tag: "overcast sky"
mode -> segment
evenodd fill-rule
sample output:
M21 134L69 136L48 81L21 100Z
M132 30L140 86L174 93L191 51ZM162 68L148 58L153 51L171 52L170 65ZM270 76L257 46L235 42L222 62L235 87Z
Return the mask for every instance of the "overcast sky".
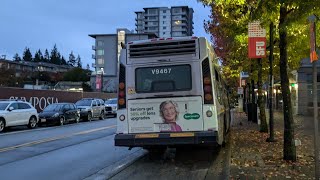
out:
M127 28L130 30L135 30L135 11L142 11L144 7L155 7L188 6L194 8L194 35L197 36L211 37L204 32L203 24L203 20L209 20L210 9L195 0L0 0L0 55L6 55L8 59L12 59L16 52L21 56L25 47L29 47L33 55L40 48L43 54L46 48L51 51L55 43L59 51L67 61L71 50L75 55L79 54L82 60L83 67L94 62L90 55L95 53L91 48L94 43L94 39L88 36L88 34L111 34L116 33L116 28Z

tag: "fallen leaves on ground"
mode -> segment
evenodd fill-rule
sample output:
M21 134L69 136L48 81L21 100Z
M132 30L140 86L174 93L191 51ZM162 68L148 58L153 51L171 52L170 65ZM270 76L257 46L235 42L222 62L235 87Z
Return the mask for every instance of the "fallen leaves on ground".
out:
M237 115L238 119L235 120L232 127L230 139L231 147L231 166L230 179L246 179L251 177L254 179L299 179L314 179L314 166L313 149L312 136L306 135L305 130L301 124L302 120L300 119L296 121L297 123L296 134L295 138L301 140L301 145L296 147L297 158L297 162L283 161L283 121L280 114L275 114L275 131L274 136L277 141L270 143L265 141L269 137L269 133L259 133L259 125L248 121L246 116L242 113L241 115Z

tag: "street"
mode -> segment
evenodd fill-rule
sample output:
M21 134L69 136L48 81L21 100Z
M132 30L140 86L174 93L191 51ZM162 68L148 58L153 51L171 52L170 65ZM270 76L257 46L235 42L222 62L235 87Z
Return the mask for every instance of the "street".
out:
M178 149L166 158L159 154L150 154L140 148L133 148L131 151L124 147L115 147L113 140L116 128L116 120L113 118L63 126L43 127L32 130L27 130L19 127L10 129L0 135L0 165L1 179L66 179L70 180L75 179L147 179L153 177L157 174L156 179L180 179L184 178L193 179L208 179L214 177L224 179L227 175L226 168L228 160L228 145L220 150L197 148L198 149L186 148Z
M86 122L78 124L72 124L61 127L38 128L34 130L18 131L12 131L4 133L0 135L0 165L1 179L78 179L82 179L87 177L99 170L114 163L139 150L139 149L128 151L127 148L118 148L113 146L113 139L116 127L114 118L100 121Z

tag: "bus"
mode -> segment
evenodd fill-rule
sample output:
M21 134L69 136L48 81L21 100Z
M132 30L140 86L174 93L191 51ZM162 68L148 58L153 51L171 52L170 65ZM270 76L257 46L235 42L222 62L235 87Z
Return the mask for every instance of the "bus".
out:
M115 137L115 146L125 146L130 148L137 147L142 147L148 149L155 147L175 147L185 145L191 145L218 146L223 144L226 140L226 136L229 131L230 123L230 112L227 88L220 73L221 68L215 53L209 42L203 37L171 37L169 38L159 38L129 42L125 46L121 51L119 67L118 107L117 114L117 129Z

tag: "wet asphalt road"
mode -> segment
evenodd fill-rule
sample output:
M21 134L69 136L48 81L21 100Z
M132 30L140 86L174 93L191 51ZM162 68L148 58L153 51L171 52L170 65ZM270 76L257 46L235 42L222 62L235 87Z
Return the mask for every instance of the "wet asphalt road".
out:
M148 179L173 180L181 179L182 180L188 179L189 180L210 180L208 179L222 180L229 179L230 153L230 145L228 142L225 147L218 147L214 149L202 148L195 148L187 147L167 150L164 154L159 153L148 154L137 161L122 171L110 178L110 179L115 180L121 179L140 180Z
M134 148L130 151L124 147L115 147L113 138L116 130L116 122L114 118L110 119L100 120L67 125L63 126L45 127L29 130L23 127L12 128L0 134L0 179L20 180L21 179L45 180L56 179L76 180L83 179L91 180L110 179L196 179L228 179L228 172L230 152L230 148L228 144L224 147L220 149L188 148L171 149L164 154L154 153L151 154L139 148Z
M0 134L0 179L8 180L23 179L31 179L35 180L40 179L61 179L76 180L85 178L95 173L99 170L114 164L114 162L120 161L140 149L136 149L129 151L125 148L114 147L113 142L114 135L116 128L116 123L115 119L107 119L100 121L85 122L83 123L66 125L62 127L50 127L38 128L33 130L29 130L22 128L13 128L5 132Z

